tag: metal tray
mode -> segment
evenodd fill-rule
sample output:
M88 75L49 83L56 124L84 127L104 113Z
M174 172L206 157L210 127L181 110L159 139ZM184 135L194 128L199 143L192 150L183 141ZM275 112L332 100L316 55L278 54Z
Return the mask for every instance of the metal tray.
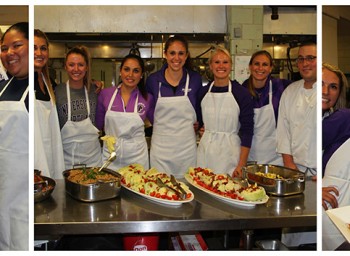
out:
M118 177L118 181L102 182L97 181L96 183L90 184L81 184L75 183L67 179L71 170L82 169L81 168L76 168L64 171L63 174L65 182L65 188L67 193L74 198L81 201L86 202L93 202L110 199L117 197L120 193L121 186L120 181L121 177L119 173L112 171L114 170L104 168L102 171L113 175L114 176ZM93 168L91 167L84 167L87 168Z
M40 171L36 170L34 172L46 181L48 186L51 186L51 188L46 190L42 191L37 184L34 183L34 203L37 203L42 201L46 199L51 195L55 188L56 184L55 180L54 180L51 178L45 176L41 176L40 173Z
M280 166L264 164L257 164L253 165L249 165L242 168L243 172L243 177L247 179L252 183L254 182L263 187L268 194L278 196L286 196L298 194L303 193L305 189L305 174L299 171L284 167ZM277 174L284 178L269 178L256 174L256 172L268 173Z

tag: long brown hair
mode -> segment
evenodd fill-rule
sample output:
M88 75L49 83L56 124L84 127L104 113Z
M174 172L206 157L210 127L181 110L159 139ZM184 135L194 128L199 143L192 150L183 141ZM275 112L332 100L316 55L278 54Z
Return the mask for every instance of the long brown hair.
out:
M43 74L50 93L51 98L55 103L55 96L50 78L49 73L49 71L48 62L46 62L42 70L42 72ZM49 41L45 33L38 29L34 29L34 37L36 37L44 39L46 44L48 53L49 53ZM38 75L40 75L39 73Z
M145 85L144 81L144 77L145 67L143 59L139 56L134 54L128 54L128 55L124 57L122 61L120 67L120 69L121 71L125 63L128 59L132 59L136 60L139 64L141 68L142 74L142 76L137 86L143 97L143 98L147 100L147 96L148 96Z
M249 62L249 66L251 66L252 65L254 60L257 56L264 55L269 59L270 63L270 67L274 66L273 65L273 59L271 55L268 51L264 50L260 50L256 52L251 56L251 58ZM253 78L252 74L250 74L248 82L248 86L247 87L250 94L255 98L257 97L257 94L256 94L253 82Z
M185 49L186 49L186 53L188 54L186 61L184 65L185 68L189 70L192 70L192 61L190 55L189 49L188 42L184 36L178 35L173 36L169 37L165 44L164 49L164 53L166 53L168 49L174 42L178 42L182 43Z

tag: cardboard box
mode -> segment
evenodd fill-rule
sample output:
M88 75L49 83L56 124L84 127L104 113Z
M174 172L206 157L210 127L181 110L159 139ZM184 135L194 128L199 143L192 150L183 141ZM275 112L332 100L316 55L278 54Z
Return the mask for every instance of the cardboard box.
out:
M171 235L171 239L172 245L175 251L207 251L208 247L201 235L200 233L195 233L181 232L179 233L175 233Z

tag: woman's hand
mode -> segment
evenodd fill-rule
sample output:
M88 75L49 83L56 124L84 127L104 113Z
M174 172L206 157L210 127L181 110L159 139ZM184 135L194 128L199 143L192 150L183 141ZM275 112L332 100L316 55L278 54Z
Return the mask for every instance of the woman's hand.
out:
M338 202L336 196L339 196L339 192L335 187L331 187L331 186L329 187L323 187L322 190L322 205L325 210L328 210L328 206L327 206L326 202L328 202L332 208L337 208L338 206ZM332 192L334 193L331 193Z
M202 126L199 130L199 137L201 138L203 136L205 129L204 124L203 127Z
M196 121L193 125L195 133L197 133L199 127L199 123L197 122Z
M232 174L232 177L235 177L242 178L242 166L237 166L234 170Z

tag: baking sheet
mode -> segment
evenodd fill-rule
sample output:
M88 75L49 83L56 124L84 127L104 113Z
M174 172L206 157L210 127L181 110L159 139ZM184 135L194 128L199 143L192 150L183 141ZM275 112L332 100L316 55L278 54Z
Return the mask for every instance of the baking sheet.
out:
M350 223L350 206L344 206L346 207L342 207L328 210L326 212L330 218L340 231L350 244L350 229L348 226Z

